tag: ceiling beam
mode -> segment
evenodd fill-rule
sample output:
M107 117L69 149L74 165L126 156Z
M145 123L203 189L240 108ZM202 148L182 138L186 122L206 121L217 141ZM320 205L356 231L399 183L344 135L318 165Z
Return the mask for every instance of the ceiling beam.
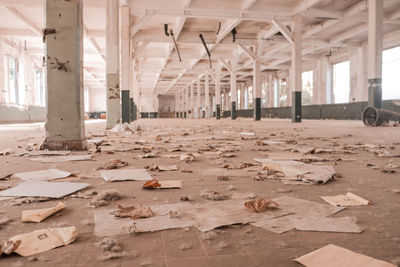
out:
M40 28L31 21L23 14L14 7L6 6L5 7L7 10L21 21L38 36L42 36L42 32Z
M144 25L152 18L153 14L154 13L150 10L146 10L146 11L143 17L138 20L131 28L130 34L130 38L133 38L138 31L141 30Z
M289 43L293 44L294 40L293 41L293 36L292 32L288 29L288 27L281 23L281 22L273 20L272 22L279 30L282 34L289 42Z

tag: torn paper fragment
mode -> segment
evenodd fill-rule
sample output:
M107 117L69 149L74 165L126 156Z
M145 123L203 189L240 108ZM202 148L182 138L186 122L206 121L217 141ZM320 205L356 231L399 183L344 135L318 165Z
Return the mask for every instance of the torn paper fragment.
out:
M0 153L1 156L5 156L10 154L14 152L13 149L8 148L8 149L1 150Z
M146 207L141 205L137 206L129 206L125 207L118 204L117 205L118 209L113 214L117 217L125 218L127 217L135 219L146 218L152 217L154 214L150 207Z
M178 169L179 168L175 165L158 165L158 169L161 171L177 171Z
M72 227L57 228L36 230L30 233L25 234L21 234L10 238L10 241L16 242L17 240L21 240L21 243L15 252L22 256L26 257L47 251L52 249L58 247L70 244L76 239L78 235L78 231L76 227L72 226Z
M9 255L15 251L20 245L22 243L21 240L17 240L14 242L15 241L6 240L8 241L4 241L0 242L0 256L3 254Z
M247 208L255 212L262 212L268 209L275 209L279 207L279 204L273 201L266 198L259 198L261 199L252 200L245 202L244 205Z
M341 267L345 266L358 267L395 267L395 265L364 255L360 254L344 248L331 244L328 245L296 259L294 260L307 267Z
M39 197L60 198L66 196L89 186L89 184L85 183L60 182L31 181L28 181L23 183L9 189L0 192L0 196L30 197Z
M34 161L39 161L43 163L57 163L64 162L77 161L81 161L92 160L92 155L72 155L70 156L64 156L50 157L46 157L32 158L29 160Z
M35 222L37 223L42 221L48 217L60 211L66 207L65 203L59 202L58 202L57 206L52 208L39 209L33 210L23 210L22 213L22 219L21 217L22 222Z
M152 178L148 172L144 169L122 169L120 170L105 170L100 173L101 177L106 181L112 182L117 181L125 181L129 180L136 181L145 181L152 180Z
M334 206L342 206L340 207L355 206L369 205L373 204L369 201L363 198L352 193L348 192L346 195L328 196L322 196L320 197L328 203Z
M144 189L174 189L183 188L181 180L170 180L158 181L157 179L153 179L151 180L146 182L142 187Z
M56 169L48 169L46 170L35 171L29 172L17 173L13 175L14 177L27 181L47 181L56 179L65 178L71 176L71 173Z

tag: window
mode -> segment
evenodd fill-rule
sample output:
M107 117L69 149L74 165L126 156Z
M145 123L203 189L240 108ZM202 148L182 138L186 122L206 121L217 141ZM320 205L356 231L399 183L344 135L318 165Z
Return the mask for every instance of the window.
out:
M261 99L261 107L267 107L267 98L266 100L267 93L267 89L268 91L267 87L267 85L268 87L267 82L262 82L262 87L261 94L262 92Z
M36 69L35 72L35 105L40 106L44 106L44 92L43 71L39 69Z
M312 104L313 90L313 71L311 70L312 71L307 71L302 73L302 104L305 105L310 105Z
M400 80L400 76L398 74L400 67L400 46L395 48L394 48L383 51L382 58L382 97L384 100L391 99L400 99L400 92L399 88Z
M7 97L8 103L14 104L18 104L19 98L18 93L18 89L17 68L17 62L16 58L9 56L6 57L7 75Z
M286 106L288 105L287 100L288 102L287 91L287 84L286 79L282 79L280 80L279 93L279 106Z
M350 65L349 61L345 61L345 62L338 63L333 66L334 78L333 92L334 96L334 103L348 103L349 101L350 87Z
M84 109L86 113L89 112L89 88L87 87L85 87L84 94Z

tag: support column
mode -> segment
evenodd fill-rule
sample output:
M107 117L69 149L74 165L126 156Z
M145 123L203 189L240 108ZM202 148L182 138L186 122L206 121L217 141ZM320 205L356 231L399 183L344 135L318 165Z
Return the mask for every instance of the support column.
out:
M349 103L353 102L368 101L368 91L367 80L365 76L365 71L367 67L367 64L364 59L364 50L365 46L349 46L350 70L350 84Z
M238 56L238 52L236 47L233 53L233 58L231 66L232 70L231 77L231 118L232 120L236 120L237 116L237 104L238 100L237 87L237 72Z
M132 121L137 120L139 111L140 112L141 111L137 108L140 107L140 100L141 100L139 83L137 75L138 69L137 71L138 66L136 60L133 58L131 62L132 67L132 71L131 96L133 98L131 101L131 105L133 106L132 115Z
M184 118L189 118L189 111L188 113L189 109L189 87L187 87L184 92L185 92L185 98L184 105L185 107Z
M46 134L46 138L44 142L44 148L51 150L81 150L86 149L86 143L84 117L84 107L83 68L82 64L83 58L83 23L82 0L70 1L46 0L45 15L45 27L48 29L54 29L56 33L47 35L45 40L46 46L46 64L47 108L47 118L45 126Z
M210 103L209 86L209 75L207 71L205 74L205 118L209 118L210 116Z
M125 5L121 7L121 75L122 109L122 123L130 123L130 55L129 38L130 16L129 7Z
M119 49L119 0L108 0L106 3L106 10L107 14L106 19L106 62L107 106L107 129L113 128L116 124L120 123L121 114L120 101L120 87L119 64L119 57L120 59Z
M261 91L262 87L260 71L260 62L259 58L256 57L253 64L253 92L254 96L253 97L254 101L253 105L254 116L254 120L258 121L259 120L261 119ZM255 55L257 55L257 47L254 52Z
M201 118L201 82L200 77L197 82L197 99L196 108L197 114L196 118L198 119Z
M332 69L329 58L326 56L321 56L315 63L313 71L314 75L313 82L313 104L328 104L328 95L331 93L333 84L332 83Z
M194 119L194 108L195 110L194 105L194 84L191 84L190 89L190 118Z
M294 18L294 24L293 33L294 41L292 45L292 61L291 72L292 101L292 122L301 122L302 118L302 112L301 114L302 105L301 101L302 97L301 95L302 85L302 79L301 56L302 50L301 37L302 25L301 17L297 14Z
M221 76L221 63L218 62L217 67L215 74L215 96L216 108L215 106L216 114L216 119L219 120L221 116L221 85L220 87L221 80L220 82Z
M270 73L269 75L268 73L267 80L266 97L266 103L268 108L274 107L274 85L275 75L274 73Z
M368 105L378 108L382 108L382 60L383 38L383 0L369 0L368 3L368 81L369 85L368 92Z
M274 107L279 107L280 101L280 79L278 79L277 75L276 75L273 81L274 95Z
M248 86L247 88L246 84L243 85L244 89L244 109L247 109L245 110L249 109L249 99Z

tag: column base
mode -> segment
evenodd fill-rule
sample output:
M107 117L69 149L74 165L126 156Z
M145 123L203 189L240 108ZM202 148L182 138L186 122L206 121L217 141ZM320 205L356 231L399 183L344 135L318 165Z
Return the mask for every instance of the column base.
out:
M76 141L49 141L45 140L43 144L43 149L54 150L60 151L61 150L70 150L77 151L86 150L87 148L87 140L85 139L86 140Z
M218 103L216 106L216 118L218 121L221 117L221 107Z
M235 102L231 102L231 118L232 120L236 120L237 116L237 109L236 107L237 103Z
M254 120L258 121L259 120L261 119L261 98L257 98L255 99L254 114Z
M301 122L302 120L302 92L300 91L295 91L293 92L292 93L292 103L291 112L292 122Z
M127 90L122 90L121 108L122 112L122 123L130 123L130 99L129 94L131 93Z
M373 79L369 79L368 81L369 85L368 92L368 105L376 108L381 109L382 107L382 88L381 83L382 85L382 79L380 78L377 78Z

